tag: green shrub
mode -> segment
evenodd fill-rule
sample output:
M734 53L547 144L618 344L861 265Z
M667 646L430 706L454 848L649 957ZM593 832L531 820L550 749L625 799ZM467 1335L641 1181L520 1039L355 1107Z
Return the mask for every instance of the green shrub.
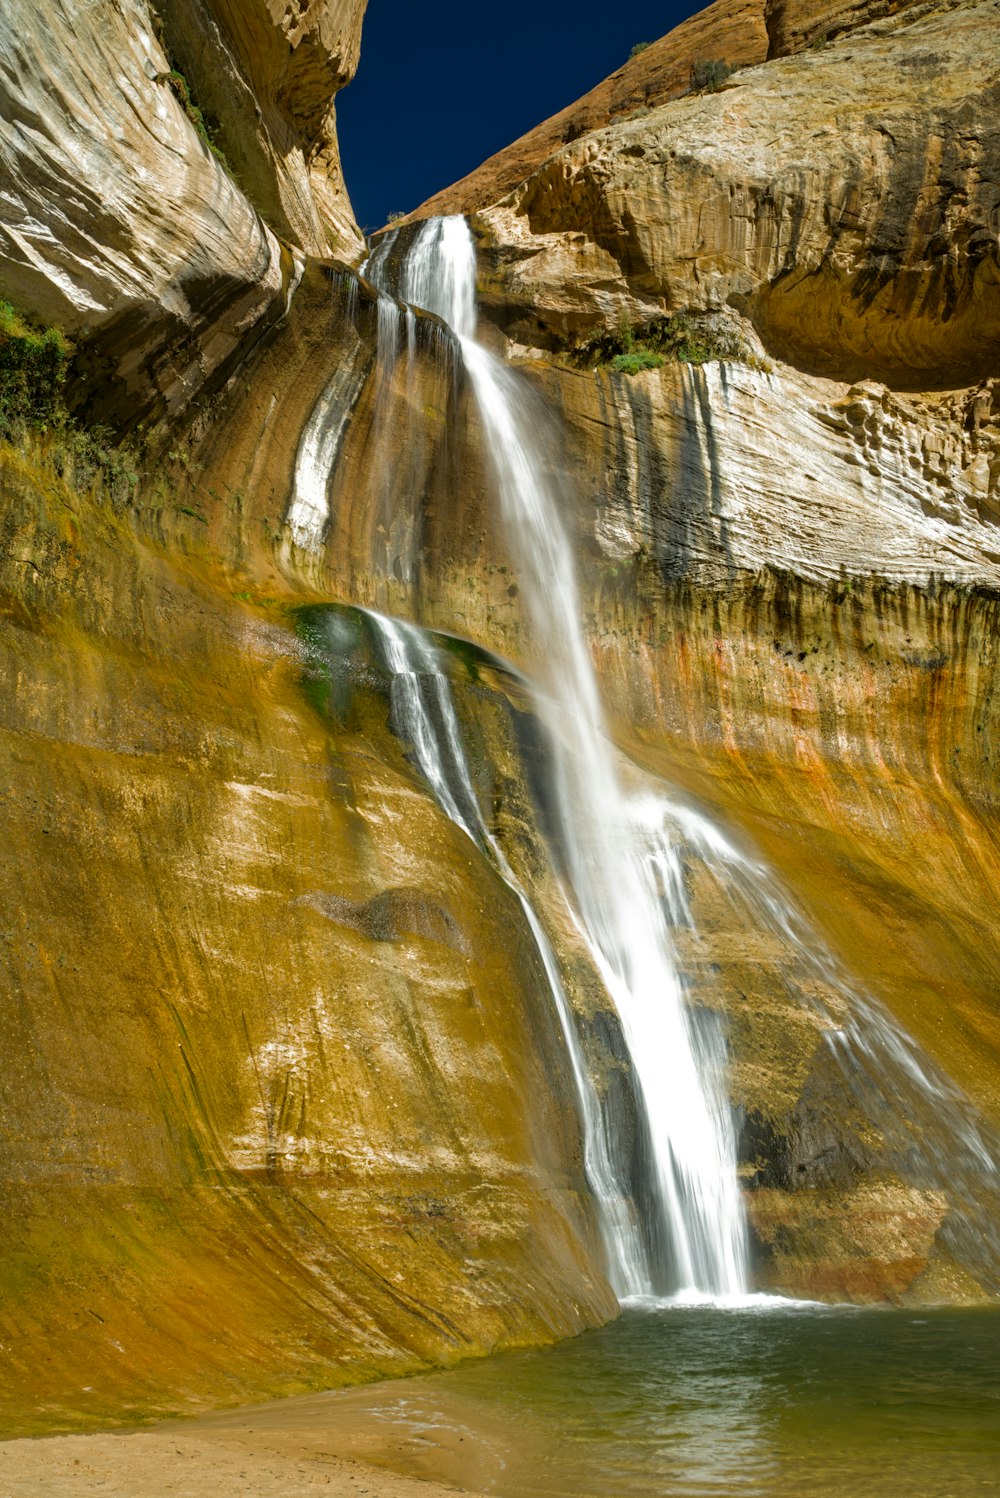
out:
M736 337L717 334L693 324L681 314L664 320L652 334L658 347L677 361L699 364L714 360L740 357L743 351Z
M31 323L7 301L0 299L0 440L21 445L31 433L51 435L47 450L55 471L81 488L89 487L100 477L114 502L125 503L138 485L141 454L138 438L119 443L110 426L84 425L71 418L63 396L75 349L59 328L39 328Z
M693 63L691 71L691 88L696 91L716 91L733 74L734 67L721 59L716 60L700 60Z
M73 480L80 487L90 487L98 477L102 480L114 502L123 503L130 498L138 483L141 458L137 440L133 439L122 443L118 442L112 429L106 425L80 426L69 423L64 432L62 445L71 459Z
M214 133L210 128L201 109L194 102L189 85L184 75L176 69L171 69L167 74L158 76L165 79L179 101L185 113L203 142L228 172L231 172L227 158L214 139Z
M26 428L43 431L61 423L65 417L63 392L72 346L58 328L39 329L27 322L8 301L0 300L0 436L9 438L12 433Z
M613 333L607 333L573 350L570 356L576 365L586 367L608 367L631 374L669 362L700 364L715 360L739 361L753 368L769 369L765 361L757 359L738 333L680 314L657 318L637 329L623 321Z
M611 367L617 371L632 375L644 370L662 367L666 360L662 355L648 350L641 349L633 352L616 355L611 362Z

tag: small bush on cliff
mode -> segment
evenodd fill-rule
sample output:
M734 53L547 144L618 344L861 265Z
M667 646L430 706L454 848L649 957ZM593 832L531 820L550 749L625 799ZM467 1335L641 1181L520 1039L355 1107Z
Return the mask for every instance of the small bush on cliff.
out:
M737 360L745 358L746 350L741 341L733 334L719 332L704 326L699 326L681 314L664 319L653 331L651 336L655 343L664 353L680 362L700 364L716 360Z
M70 422L63 433L62 452L69 461L73 481L79 488L89 488L96 481L102 481L114 504L125 504L131 497L139 481L141 454L138 438L119 443L111 427L101 424L85 427ZM61 473L67 466L61 455L57 455L57 468Z
M203 142L224 168L231 174L229 163L224 153L214 139L214 131L210 128L200 107L194 102L188 82L184 75L176 69L171 69L168 73L159 75L168 83L181 105L187 117Z
M573 363L587 367L608 367L630 375L671 362L700 364L716 360L739 361L756 368L760 363L736 332L716 327L681 314L655 319L638 329L623 322L615 332L604 335L572 351Z
M611 362L611 367L617 371L632 375L648 369L661 367L666 361L662 355L643 349L627 353L623 353L615 356Z
M108 426L81 424L71 417L65 403L65 387L73 362L74 346L57 327L37 328L7 300L0 299L0 440L20 446L33 434L47 437L45 451L57 474L83 489L101 480L114 503L126 503L136 488L141 455L138 441L133 438L121 444Z
M9 302L0 300L0 436L9 439L14 432L27 428L43 431L64 421L63 392L72 346L58 328L38 329L21 316Z
M715 92L731 76L734 70L733 66L721 59L715 60L699 60L694 62L691 71L691 86L694 91L704 91Z

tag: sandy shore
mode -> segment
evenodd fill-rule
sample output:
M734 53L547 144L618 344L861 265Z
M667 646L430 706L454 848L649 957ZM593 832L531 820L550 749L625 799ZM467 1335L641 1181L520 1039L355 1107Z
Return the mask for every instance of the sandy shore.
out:
M307 1456L292 1456L271 1446L253 1433L227 1430L206 1437L203 1428L188 1435L180 1425L168 1434L162 1428L134 1433L103 1433L0 1442L0 1498L98 1498L250 1498L298 1498L302 1495L321 1494L328 1498L456 1498L457 1489L397 1475L324 1452L313 1451Z

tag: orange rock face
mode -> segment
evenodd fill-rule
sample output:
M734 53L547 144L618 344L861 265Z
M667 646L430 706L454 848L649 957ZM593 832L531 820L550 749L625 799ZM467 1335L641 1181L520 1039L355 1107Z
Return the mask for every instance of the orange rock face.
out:
M427 200L411 217L474 212L504 196L562 146L590 132L686 94L691 89L693 65L699 61L722 60L735 69L798 51L818 38L839 35L876 18L902 10L914 0L847 0L843 3L821 4L806 0L773 3L769 0L717 0L712 4L642 50L590 92L495 155L462 180Z
M763 61L768 56L768 34L761 0L719 0L637 54L585 96L486 161L466 178L432 197L417 210L413 217L473 212L503 197L562 145L613 121L682 95L690 88L692 63L698 59L722 59L735 66Z

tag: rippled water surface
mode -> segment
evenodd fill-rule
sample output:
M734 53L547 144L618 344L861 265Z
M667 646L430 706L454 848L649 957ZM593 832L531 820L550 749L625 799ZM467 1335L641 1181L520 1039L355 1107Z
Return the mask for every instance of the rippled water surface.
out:
M1000 1493L1000 1311L789 1308L731 1310L676 1308L653 1312L629 1311L616 1324L545 1351L500 1356L443 1373L262 1408L253 1413L256 1430L273 1420L286 1437L322 1445L415 1475L435 1477L502 1498L654 1498L658 1495L876 1495L909 1498Z

